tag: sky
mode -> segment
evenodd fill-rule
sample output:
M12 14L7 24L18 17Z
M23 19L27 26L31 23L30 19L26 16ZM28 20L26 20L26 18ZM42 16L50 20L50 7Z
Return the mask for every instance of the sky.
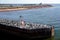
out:
M60 4L60 0L0 0L0 3L3 4L37 4L41 3L46 4L53 4L51 3L56 4Z

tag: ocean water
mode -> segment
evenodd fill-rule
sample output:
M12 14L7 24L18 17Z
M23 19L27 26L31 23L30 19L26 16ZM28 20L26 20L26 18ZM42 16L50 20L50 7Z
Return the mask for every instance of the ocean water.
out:
M53 4L54 7L46 8L42 8L34 9L22 10L16 11L4 12L0 12L0 18L2 18L10 20L14 20L19 21L20 19L19 15L20 16L23 16L23 18L25 21L37 23L47 24L52 25L55 27L55 34L54 38L44 39L45 40L60 40L60 4Z

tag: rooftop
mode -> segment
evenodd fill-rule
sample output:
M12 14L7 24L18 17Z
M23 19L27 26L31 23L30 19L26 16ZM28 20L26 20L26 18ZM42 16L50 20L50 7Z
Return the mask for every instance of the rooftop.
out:
M0 19L0 24L7 25L7 26L11 26L20 28L31 29L35 29L46 28L50 28L51 26L45 24L41 24L31 23L27 22L29 23L26 22L22 24L21 25L19 21L10 20L4 19Z

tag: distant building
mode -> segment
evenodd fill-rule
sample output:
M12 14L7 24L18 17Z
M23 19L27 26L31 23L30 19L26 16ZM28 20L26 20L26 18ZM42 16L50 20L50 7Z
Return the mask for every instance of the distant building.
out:
M38 4L41 5L42 5L42 3Z

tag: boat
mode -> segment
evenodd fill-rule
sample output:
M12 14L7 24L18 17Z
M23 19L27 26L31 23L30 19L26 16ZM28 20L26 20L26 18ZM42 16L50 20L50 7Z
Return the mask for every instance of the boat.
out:
M1 19L0 22L0 32L1 32L5 33L3 32L8 33L11 35L13 35L23 38L49 38L54 36L54 26L43 24L31 23L28 22L27 24L24 20L21 19L20 22L17 22L4 19ZM21 15L20 18L22 18Z

